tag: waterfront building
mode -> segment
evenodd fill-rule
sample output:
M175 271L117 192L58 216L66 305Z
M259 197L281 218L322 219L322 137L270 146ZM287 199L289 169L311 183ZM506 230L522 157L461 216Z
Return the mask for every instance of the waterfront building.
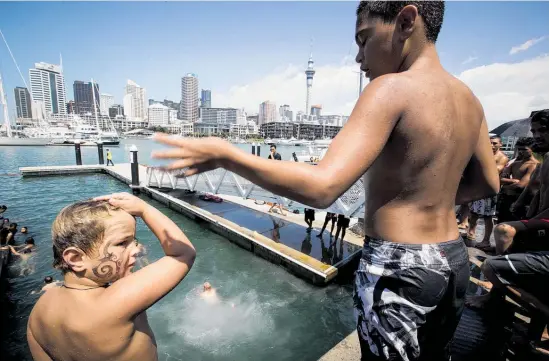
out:
M29 74L32 99L43 103L46 114L57 114L66 115L66 96L64 78L61 65L57 65L42 62L38 63L35 63L35 69L29 69Z
M180 113L180 117L183 121L188 122L194 122L198 121L199 117L199 113L198 84L198 79L196 74L188 73L181 80L181 94Z
M16 87L14 90L16 109L17 118L32 118L32 103L31 99L30 94L27 88L23 87Z

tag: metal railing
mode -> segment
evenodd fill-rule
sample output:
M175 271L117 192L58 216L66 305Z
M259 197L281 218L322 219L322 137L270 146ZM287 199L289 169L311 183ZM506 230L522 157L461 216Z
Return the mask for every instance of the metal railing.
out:
M145 186L158 188L181 189L185 189L216 194L232 195L241 197L245 199L253 199L277 203L289 208L312 208L310 207L277 195L258 186L244 178L224 169L218 169L187 177L181 175L182 171L166 171L155 168L147 167L146 175ZM354 184L339 198L329 207L322 211L326 211L344 215L348 217L364 217L365 192L362 178Z

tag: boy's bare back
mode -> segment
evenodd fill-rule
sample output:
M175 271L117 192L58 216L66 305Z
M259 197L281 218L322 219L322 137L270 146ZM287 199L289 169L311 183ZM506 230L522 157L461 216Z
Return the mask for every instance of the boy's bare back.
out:
M480 128L486 127L482 106L468 87L441 68L411 70L401 73L389 75L391 84L400 88L395 96L406 96L404 110L379 156L364 175L364 183L368 201L366 205L366 234L374 238L389 239L397 243L436 243L458 238L459 234L453 213L456 202L456 193L463 173L477 147L480 134L485 135L488 148L487 131Z

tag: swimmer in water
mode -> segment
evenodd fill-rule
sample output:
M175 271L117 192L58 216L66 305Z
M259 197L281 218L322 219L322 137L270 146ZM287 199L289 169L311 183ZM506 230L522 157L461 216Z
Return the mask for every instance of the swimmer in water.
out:
M61 286L61 282L58 281L54 281L52 277L50 276L48 276L44 278L44 282L45 284L39 292L35 291L32 291L31 294L34 294L44 292L55 287L57 287Z
M209 282L205 282L203 285L203 290L200 295L205 300L210 303L215 303L219 302L219 299L215 288L213 288Z
M52 288L40 296L30 315L27 328L27 340L34 360L131 360L149 361L158 360L156 340L147 318L146 310L173 290L185 277L193 265L196 253L193 246L178 226L160 211L142 200L127 193L118 193L75 203L64 208L57 216L52 226L54 267L63 272L63 287ZM135 239L137 216L141 218L158 239L165 256L147 266L132 273L139 247Z
M9 248L11 252L14 256L16 256L20 257L21 261L23 262L27 261L30 257L31 253L35 246L35 242L33 238L31 237L30 237L25 240L25 244L23 245L15 246L9 245L5 247L0 248L1 249L7 249ZM16 248L20 248L17 251Z
M218 168L224 168L279 196L291 199L311 208L326 209L358 182L366 194L364 227L366 238L355 281L354 313L363 359L408 359L447 360L448 348L462 314L469 277L468 253L456 224L455 206L496 195L501 187L489 137L487 123L481 102L466 85L443 68L435 44L442 26L445 9L444 1L361 1L356 12L354 39L358 50L356 61L370 81L361 94L348 120L333 140L323 158L313 167L306 163L283 161L274 162L249 154L220 138L177 138L161 134L155 136L156 141L173 148L154 151L153 158L174 160L163 168L170 171L183 170L182 176L190 176ZM392 288L392 292L379 293L379 288ZM391 264L388 270L378 266Z
M27 234L28 232L28 227L24 226L22 227L20 232L23 234Z

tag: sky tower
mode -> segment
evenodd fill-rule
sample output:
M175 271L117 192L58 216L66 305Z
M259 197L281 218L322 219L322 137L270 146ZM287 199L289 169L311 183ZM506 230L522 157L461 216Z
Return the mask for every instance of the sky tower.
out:
M305 114L308 115L310 114L310 95L313 81L313 77L315 73L314 66L314 62L312 58L312 52L311 52L309 60L307 69L305 70L307 87L306 101L306 105Z

